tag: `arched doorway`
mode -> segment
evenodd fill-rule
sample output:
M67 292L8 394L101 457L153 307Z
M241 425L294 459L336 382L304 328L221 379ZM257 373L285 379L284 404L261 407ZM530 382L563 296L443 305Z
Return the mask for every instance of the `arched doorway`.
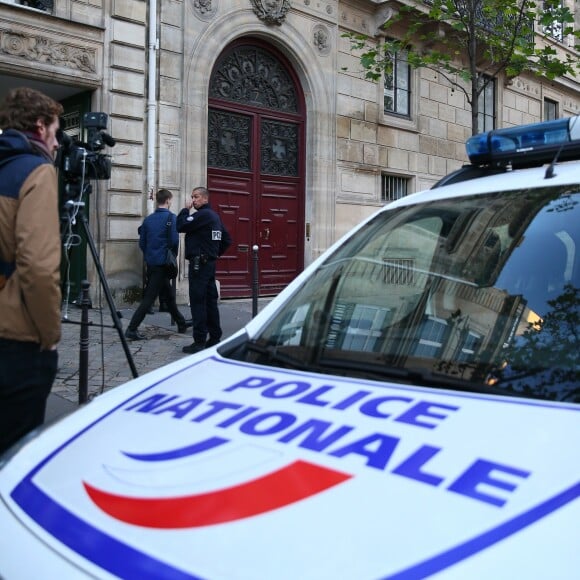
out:
M234 241L233 247L217 263L222 297L248 297L252 293L253 245L259 246L259 288L262 296L276 294L302 271L304 263L305 104L300 84L292 68L284 57L270 45L257 39L241 39L230 45L220 56L212 72L209 89L207 182L212 195L212 205L220 214Z

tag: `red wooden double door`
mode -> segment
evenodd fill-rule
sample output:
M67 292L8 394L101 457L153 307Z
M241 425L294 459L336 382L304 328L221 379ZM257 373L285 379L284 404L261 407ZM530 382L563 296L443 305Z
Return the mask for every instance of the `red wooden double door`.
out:
M222 297L247 297L252 295L257 270L260 296L275 295L302 271L304 264L304 164L305 118L304 97L298 80L285 58L266 43L254 39L237 41L225 50L216 63L210 81L209 95L207 155L208 159L207 180L212 206L220 215L233 239L233 245L218 262L217 277L220 281ZM254 245L258 247L256 263L253 249Z

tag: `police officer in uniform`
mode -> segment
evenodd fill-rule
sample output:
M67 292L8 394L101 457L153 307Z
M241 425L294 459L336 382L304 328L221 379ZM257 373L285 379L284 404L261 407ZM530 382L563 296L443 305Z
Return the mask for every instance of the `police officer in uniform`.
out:
M185 256L189 263L189 296L193 327L193 343L182 348L184 353L192 354L218 343L222 335L218 305L218 294L215 277L216 261L229 247L232 241L218 214L209 205L209 190L204 187L197 187L192 190L191 198L177 216L177 231L185 234ZM191 213L192 208L197 211Z

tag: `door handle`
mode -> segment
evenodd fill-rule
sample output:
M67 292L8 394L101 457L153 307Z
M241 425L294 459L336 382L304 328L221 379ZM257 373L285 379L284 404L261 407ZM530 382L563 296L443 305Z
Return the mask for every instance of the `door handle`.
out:
M268 241L270 236L270 230L269 228L265 228L264 233L264 241Z

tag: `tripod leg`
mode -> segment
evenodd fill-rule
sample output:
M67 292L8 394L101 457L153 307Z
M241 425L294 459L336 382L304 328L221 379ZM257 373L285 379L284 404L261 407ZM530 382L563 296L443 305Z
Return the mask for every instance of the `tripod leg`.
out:
M115 328L117 329L127 360L134 378L139 377L126 339L123 330L118 313L115 306L96 248L92 236L88 227L86 218L83 214L80 220L92 255L95 266L97 269L100 281L108 304Z
M90 284L84 279L81 284L82 290L81 306L82 310L80 338L79 345L79 396L78 401L80 406L88 401L88 363L89 341L89 320L88 311L90 303L89 296L89 290Z

